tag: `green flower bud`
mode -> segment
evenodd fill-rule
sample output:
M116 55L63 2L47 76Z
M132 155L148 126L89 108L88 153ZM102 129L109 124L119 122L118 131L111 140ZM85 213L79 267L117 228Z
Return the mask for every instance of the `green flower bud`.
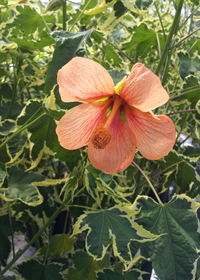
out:
M45 12L45 13L49 11L55 11L59 9L61 6L62 8L62 0L51 0L47 6Z

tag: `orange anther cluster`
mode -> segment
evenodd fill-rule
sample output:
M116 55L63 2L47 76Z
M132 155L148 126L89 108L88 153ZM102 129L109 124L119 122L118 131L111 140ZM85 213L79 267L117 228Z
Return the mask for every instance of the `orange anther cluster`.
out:
M101 122L93 131L91 137L91 141L94 147L94 148L99 149L104 149L110 142L112 135L109 129L106 127Z

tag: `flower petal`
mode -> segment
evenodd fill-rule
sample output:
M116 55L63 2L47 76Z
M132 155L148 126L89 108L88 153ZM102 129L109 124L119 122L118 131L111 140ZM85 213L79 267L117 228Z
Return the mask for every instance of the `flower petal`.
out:
M170 152L174 145L176 138L176 133L174 125L171 119L164 115L160 115L156 118L152 116L149 112L142 112L135 108L131 108L126 104L124 107L127 122L132 129L135 135L136 141L136 146L140 152L144 157L148 159L153 160L159 159L165 156Z
M95 168L99 169L105 173L111 174L123 171L130 165L133 160L135 153L135 139L134 135L126 122L123 121L120 115L120 111L118 110L110 125L110 129L112 136L110 143L103 149L98 149L94 148L93 144L89 140L88 149L88 156L91 163Z
M106 116L108 108L113 99L109 99L105 101L86 104L82 104L75 107L70 110L62 117L57 126L56 131L60 145L66 149L71 150L77 149L86 145L87 145L93 129L101 122L105 123L107 116Z
M152 71L147 68L141 63L136 63L133 67L129 76L119 91L120 95L128 104L137 108L144 112L148 112L164 104L170 99L168 94L161 84L160 79Z
M62 101L66 102L79 101L88 102L92 102L99 99L110 96L115 94L114 85L113 81L106 69L99 64L89 59L80 57L75 57L64 66L58 71L57 80Z

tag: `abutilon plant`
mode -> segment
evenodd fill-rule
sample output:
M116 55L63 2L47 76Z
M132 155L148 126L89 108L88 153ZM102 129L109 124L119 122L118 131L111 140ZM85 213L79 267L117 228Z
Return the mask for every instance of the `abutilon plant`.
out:
M151 280L152 268L160 280L200 280L200 226L199 221L200 195L200 136L200 55L199 0L178 1L142 0L86 0L76 4L72 1L59 0L41 1L0 0L0 217L0 279L49 280L111 280L116 279ZM30 247L29 256L24 262L20 258ZM12 270L13 276L7 276L8 270Z

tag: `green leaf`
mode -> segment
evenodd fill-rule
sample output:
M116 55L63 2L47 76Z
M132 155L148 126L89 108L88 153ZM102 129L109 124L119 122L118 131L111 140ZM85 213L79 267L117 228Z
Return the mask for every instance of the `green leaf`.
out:
M3 120L7 118L7 116L11 103L10 101L6 102L6 103L3 101L0 107L0 109L1 115ZM17 116L21 113L22 107L18 102L15 102L15 104L12 111L10 118L11 119L16 120Z
M199 280L200 278L200 258L197 263L196 277L195 280Z
M44 247L40 250L40 254L46 255L44 254L48 253L48 255L52 255L53 258L60 258L62 255L62 253L66 252L68 253L72 251L74 246L74 242L76 241L76 238L72 237L71 239L70 236L66 234L59 234L52 236L52 237L50 241L50 245L48 245Z
M104 268L109 267L110 264L109 259L109 255L105 255L104 259L100 261L96 261L90 256L85 252L80 251L76 251L74 255L73 254L73 259L75 268L69 268L68 272L67 277L68 280L96 280L96 271Z
M137 55L142 57L143 56L149 52L152 46L156 46L157 48L157 43L156 32L152 29L148 27L145 23L141 23L140 25L135 27L133 30L133 34L131 38L130 42L124 43L123 46L127 51L129 50L133 50L136 46L137 44ZM165 43L164 37L158 33L161 48L163 48Z
M38 37L36 40L33 36L29 35L29 36L22 39L20 38L11 37L10 40L14 41L16 43L22 47L23 47L29 50L36 50L44 47L49 46L55 43L54 39L50 37L50 36L46 31L42 30L38 35Z
M8 154L6 146L3 146L0 150L0 163L3 163L4 164L10 161L10 158Z
M0 123L0 135L5 135L5 136L14 131L16 126L16 122L12 120L6 120Z
M28 34L33 34L36 30L41 31L45 28L45 23L41 16L34 8L29 6L30 5L17 5L16 8L19 14L18 13L11 24L7 24L8 27L16 27L18 30L23 31L26 36L30 35Z
M153 0L136 0L135 5L136 5L138 9L142 10L146 10L149 9L153 2Z
M1 189L0 194L1 197L7 201L12 201L18 199L27 204L33 206L37 205L41 203L43 199L37 188L32 185L31 183L45 180L45 176L43 176L38 174L25 172L22 168L18 168L14 166L11 166L13 167L7 169L8 177L8 188L6 189Z
M27 133L23 131L12 139L6 144L7 148L8 154L9 155L11 159L9 163L11 163L18 159L21 154L22 154L25 147L25 145L27 141Z
M72 171L73 170L75 166L77 166L79 161L82 159L80 149L74 150L67 150L62 147L63 146L58 146L60 147L57 150L56 157L61 161L65 162L70 171Z
M185 158L186 156L191 162L195 162L195 164L200 157L200 147L194 147L188 146L186 147L185 148L185 149L183 153Z
M22 277L27 280L56 280L63 280L63 278L60 272L61 270L61 265L52 263L43 265L44 264L42 264L36 260L32 259L32 260L25 262L22 263L15 267L15 268Z
M169 167L175 164L175 163L179 163L184 160L184 158L182 154L178 154L175 150L171 150L171 151L168 155L164 157L164 161L162 158L162 161L161 159L159 163L162 169L166 169L164 168Z
M2 99L7 100L11 99L12 97L13 92L11 88L8 84L4 83L3 82L0 86L0 101L1 103ZM2 116L2 112L1 110L1 114Z
M151 239L144 239L141 237L153 238L157 238L149 232L143 232L140 227L140 231L135 223L133 224L131 219L128 218L128 214L121 208L114 207L106 210L102 210L95 212L87 212L79 217L74 227L73 235L77 234L85 230L88 230L86 238L86 246L87 252L97 260L101 260L105 255L107 249L111 244L115 256L119 257L122 261L131 261L130 244L131 240L137 240L141 242L147 241ZM135 214L133 210L132 215Z
M56 125L55 120L49 115L45 115L37 122L28 127L29 132L31 132L31 136L30 139L33 144L31 151L32 167L35 167L39 162L46 147L51 151L56 152L60 147L60 145L58 141L57 134L55 133ZM28 120L37 112L38 112L35 116L35 118L39 116L44 112L44 108L40 106L43 104L39 101L35 101L31 100L24 109L23 112L18 119L18 125L22 125ZM40 110L39 112L37 111Z
M93 199L95 199L99 206L101 203L100 192L100 188L99 190L98 185L96 179L91 172L90 173L86 167L84 174L84 180L86 188L89 194Z
M159 278L163 280L172 279L180 280L187 279L192 279L192 277L198 256L197 249L200 249L200 242L199 223L195 213L200 205L185 195L179 195L168 203L163 205L158 204L149 197L139 197L136 202L134 207L141 210L135 217L136 222L147 230L151 230L155 234L163 234L162 236L154 241L142 245L141 253L145 255L145 257L150 257L155 271Z
M117 85L126 75L124 71L122 70L111 70L109 71L108 71L111 76L113 80L115 85Z
M194 59L192 59L190 58L188 53L180 52L178 54L179 62L180 60L179 71L180 75L182 79L185 79L188 75L192 74L192 75L200 71L200 58L196 56Z
M2 185L7 174L6 173L5 166L1 164L0 165L0 189Z
M200 97L199 98L200 85L196 77L192 76L189 76L185 78L183 87L184 91L188 91L189 92L181 96L181 99L188 99L191 104L191 108L195 108L196 103L199 101Z
M57 82L57 73L59 69L67 63L74 57L77 55L82 56L85 54L85 50L84 46L87 39L90 35L92 31L88 30L89 31L80 32L72 33L74 32L61 31L57 31L52 35L56 42L56 45L52 60L48 65L47 73L45 81L45 92L48 96L53 87ZM63 104L62 103L60 96L58 92L58 87L56 87L55 92L57 102L55 102L59 105ZM81 51L82 53L79 52Z
M133 270L126 272L121 273L119 272L108 269L106 269L102 271L104 272L98 272L97 275L97 280L129 280L138 280L140 276L140 273L138 271L134 270Z
M108 44L105 47L105 51L106 57L108 61L109 62L113 65L117 66L115 67L119 67L121 68L122 63L122 59L116 51L116 49L112 48L114 47Z
M176 178L175 181L177 186L178 186L182 193L184 192L185 193L189 192L189 193L194 191L194 189L199 188L200 184L200 177L193 166L186 162L181 162L177 167L177 171L175 177ZM192 191L191 189L192 187ZM190 195L191 197L191 194Z

